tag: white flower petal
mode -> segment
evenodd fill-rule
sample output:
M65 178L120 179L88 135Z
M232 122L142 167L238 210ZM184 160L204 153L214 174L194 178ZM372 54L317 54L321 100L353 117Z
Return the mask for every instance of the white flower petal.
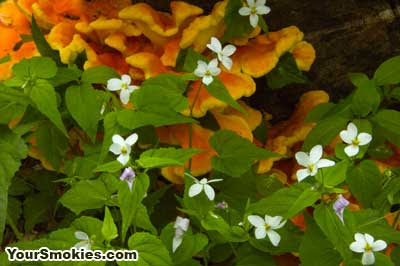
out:
M257 227L255 230L255 238L258 239L264 239L266 237L267 233L266 229L264 228L266 227Z
M281 221L283 217L279 216L274 216L274 217L267 215L265 215L265 223L269 225L270 227L274 227L278 225Z
M121 147L125 145L125 141L120 135L116 134L114 135L113 135L112 139L113 143L119 144Z
M207 66L208 67L206 62L199 60L197 63L197 67L194 72L195 75L199 77L203 77L205 74L207 70Z
M384 250L387 246L386 242L382 240L378 240L374 242L371 247L372 247L372 250L376 252L379 251Z
M357 242L358 242L364 247L366 245L366 241L364 235L365 234L357 233L354 236L354 237L356 241Z
M89 236L87 235L88 234L82 231L75 231L74 235L75 237L76 238L80 240L89 240Z
M174 237L173 239L172 246L172 250L174 253L181 244L183 240L183 238L181 237Z
M317 145L313 147L310 152L310 163L315 164L321 159L323 153L323 149L321 145Z
M218 54L219 53L222 51L222 46L220 42L217 38L213 37L211 37L211 41L210 44L207 44L207 47L212 51Z
M220 182L224 180L222 179L210 179L212 180L208 180L207 183L209 183Z
M247 5L250 7L252 7L256 5L255 0L247 0Z
M321 168L330 167L336 164L335 163L335 162L331 160L326 159L322 159L318 161L316 165L318 167L316 168Z
M180 228L183 232L184 230L184 232L188 230L190 224L190 220L186 218L183 218L178 216L176 219L174 226L174 228Z
M116 91L121 90L122 84L123 83L120 79L114 78L113 78L107 81L107 89L111 91Z
M110 146L109 151L110 151L116 155L119 155L121 152L121 145L117 144L118 143L114 143Z
M127 104L129 103L130 95L130 94L129 90L125 89L123 89L122 91L121 89L120 95L120 99L122 103L126 105Z
M308 155L304 152L297 152L295 155L295 156L297 163L305 167L308 167L310 163L310 160Z
M361 146L369 144L372 140L372 136L370 134L366 133L360 133L357 138L359 142L360 147Z
M221 59L221 63L223 64L226 69L231 70L233 64L232 59L226 56L223 56Z
M210 70L211 72L211 69L216 69L218 66L218 59L215 58L213 59L209 62L208 67Z
M223 48L222 53L223 55L228 57L234 54L236 50L236 47L233 45L229 44L227 45Z
M212 83L213 81L213 77L211 76L204 76L202 80L203 84L208 85Z
M349 134L347 130L344 130L340 132L340 137L342 140L344 142L348 144L352 144L353 140L352 136Z
M365 265L373 265L375 262L375 258L373 252L365 252L364 254L363 252L362 260L362 264Z
M249 16L251 12L250 8L246 7L243 7L239 9L239 14L242 16Z
M209 199L210 200L214 200L215 196L215 192L213 188L210 185L206 184L205 183L204 188L205 193Z
M355 139L358 133L358 130L355 124L351 122L350 122L347 127L348 134L350 135L351 139Z
M128 162L130 158L129 154L127 153L125 154L120 154L117 159L122 165L126 165Z
M127 85L130 85L131 81L131 77L128 75L125 74L121 76L121 81Z
M127 138L125 142L129 145L131 146L135 144L136 143L138 139L138 135L135 133L132 134Z
M256 10L257 14L261 15L265 15L269 13L270 13L271 9L269 7L265 6L257 6Z
M367 234L364 234L365 241L366 241L371 247L374 242L374 237L369 234L365 233Z
M90 241L83 241L76 243L73 247L77 249L83 249L81 248L88 250L92 249L91 248L91 246L89 242Z
M281 239L280 235L276 232L273 230L267 230L267 234L273 246L278 246Z
M357 155L359 151L359 146L353 145L347 145L349 146L345 147L344 152L350 157Z
M266 4L266 0L256 0L255 4L257 7L260 6L264 6Z
M356 242L352 242L349 247L351 251L358 253L362 253L364 252L365 244L363 245L362 243L355 241Z
M209 70L212 76L217 76L221 73L221 69L218 67L213 67L215 68L210 68Z
M262 217L255 215L250 215L249 217L248 215L248 220L253 226L258 227L264 227L265 225L265 221Z
M188 193L189 197L193 197L199 194L203 189L203 185L199 184L195 183L197 184L193 184L189 189L189 192Z
M259 18L258 15L254 14L251 14L250 17L250 23L253 28L256 28L257 27Z
M308 169L301 169L297 171L296 174L298 182L300 182L309 176L310 176L310 173Z

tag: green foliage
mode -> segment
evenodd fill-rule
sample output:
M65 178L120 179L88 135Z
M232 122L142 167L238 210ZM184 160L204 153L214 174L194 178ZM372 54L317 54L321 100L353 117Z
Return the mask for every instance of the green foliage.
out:
M105 214L103 223L101 231L104 238L108 241L110 241L118 237L118 229L108 208L106 206L105 209Z
M149 169L152 168L159 168L169 166L183 165L187 161L193 156L202 151L199 149L186 149L164 148L158 149L151 149L146 151L142 153L136 163L143 168Z
M386 61L379 66L374 75L374 79L376 83L378 86L387 85L397 84L400 83L400 78L398 74L400 71L400 56L396 56L396 57L391 58Z
M226 26L226 29L222 38L222 42L226 42L237 37L243 37L252 32L253 28L249 22L249 17L240 15L239 10L243 5L241 0L229 0L226 9L225 13L224 22Z

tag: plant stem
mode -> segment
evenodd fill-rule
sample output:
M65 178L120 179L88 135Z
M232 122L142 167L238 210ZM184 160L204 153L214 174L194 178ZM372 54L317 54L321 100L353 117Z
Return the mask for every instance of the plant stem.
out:
M238 258L238 255L236 251L236 250L231 242L229 242L230 248L231 246L232 251L236 258L237 256Z
M7 221L13 232L16 236L19 241L22 241L23 240L23 236L21 232L19 232L19 231L15 224L14 223L14 222L9 215L8 213L7 215Z

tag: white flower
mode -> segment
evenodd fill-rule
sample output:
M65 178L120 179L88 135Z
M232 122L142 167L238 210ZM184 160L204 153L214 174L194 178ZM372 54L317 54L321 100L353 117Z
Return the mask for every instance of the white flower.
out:
M232 59L229 57L231 56L235 53L236 49L236 47L235 46L230 44L225 46L223 49L222 46L218 39L214 37L212 37L210 43L206 45L208 48L217 54L218 58L219 61L224 65L226 69L231 70L232 66Z
M121 79L115 78L108 80L107 85L107 89L111 91L121 91L120 94L120 99L123 104L128 104L130 96L131 93L135 90L139 88L139 87L134 85L130 85L131 83L131 78L130 76L125 74L121 76Z
M212 60L207 64L206 62L200 60L196 63L198 63L197 67L194 72L195 75L202 78L202 82L206 85L212 84L213 80L213 76L217 76L219 75L221 71L218 67L218 61L216 58Z
M76 239L80 240L82 240L73 246L73 247L77 249L82 249L90 250L92 245L92 241L86 233L81 231L76 231L74 234Z
M128 162L130 158L131 146L135 144L136 143L138 139L138 135L136 133L132 133L126 140L121 137L121 136L117 134L112 137L113 144L110 146L109 150L116 155L119 155L117 159L122 165L124 165Z
M199 181L195 178L192 178L195 180L195 184L192 185L189 189L189 194L188 192L189 197L193 197L199 194L204 190L205 193L209 200L213 200L215 198L215 194L214 190L209 184L209 183L218 182L222 181L224 179L219 179L207 180L207 178L204 178Z
M297 176L298 181L300 182L304 179L309 176L314 176L316 175L319 168L329 167L335 165L335 162L327 159L321 159L321 158L323 154L323 149L321 145L315 145L311 150L309 154L309 156L307 153L303 152L298 152L294 155L298 163L307 168L298 170L296 174Z
M269 14L271 10L270 7L266 6L266 0L247 0L247 7L243 7L239 9L239 14L243 16L250 16L250 23L254 28L258 26L259 15L264 15Z
M278 246L279 243L281 239L280 235L276 232L274 230L282 228L285 224L286 220L282 221L283 217L279 216L275 216L273 217L266 215L265 214L265 219L259 216L255 215L250 215L249 217L248 215L248 220L252 225L256 227L255 231L255 235L256 239L263 239L268 235L269 238L271 242L274 246Z
M370 143L372 139L371 135L367 133L362 133L358 134L358 130L355 124L353 123L349 123L346 130L341 131L340 134L341 139L346 143L349 144L344 150L346 154L350 157L357 155L359 151L359 146L361 146L366 145Z
M374 239L371 235L367 234L356 233L354 236L355 240L356 241L350 244L350 249L354 252L359 253L363 253L362 260L362 264L365 265L373 265L375 262L374 252L380 251L386 249L387 245L385 241L381 240L374 241Z
M176 219L174 226L175 230L175 234L173 238L172 249L173 252L175 252L177 248L181 245L183 238L184 233L187 231L190 223L190 220L186 218L183 218L178 216Z

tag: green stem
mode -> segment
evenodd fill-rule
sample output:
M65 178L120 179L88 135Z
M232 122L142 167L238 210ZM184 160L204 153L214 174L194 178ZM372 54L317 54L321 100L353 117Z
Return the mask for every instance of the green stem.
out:
M236 258L237 256L238 258L238 255L236 251L236 250L231 242L229 242L230 248L231 246L232 251Z
M384 216L381 217L376 219L364 224L363 224L358 227L363 227L368 225L373 224L380 221L381 220L386 219L386 217ZM397 216L398 214L399 210L398 212L397 210ZM392 215L395 213L391 214Z
M23 239L23 235L18 229L14 223L14 222L8 214L7 215L7 221L13 232L16 236L19 241L22 241Z

